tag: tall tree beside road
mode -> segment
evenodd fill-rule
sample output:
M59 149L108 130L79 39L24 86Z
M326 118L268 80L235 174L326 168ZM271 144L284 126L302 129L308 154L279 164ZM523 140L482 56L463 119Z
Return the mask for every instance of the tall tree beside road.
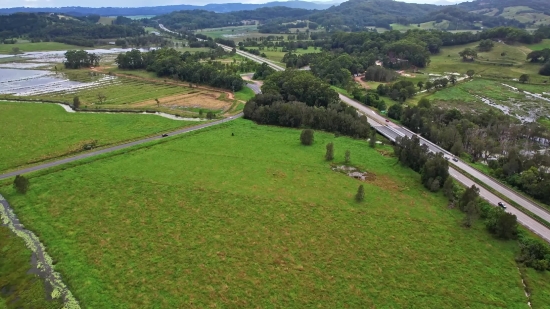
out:
M13 185L14 189L19 193L21 194L25 194L28 190L30 186L29 180L24 176L22 175L16 175Z

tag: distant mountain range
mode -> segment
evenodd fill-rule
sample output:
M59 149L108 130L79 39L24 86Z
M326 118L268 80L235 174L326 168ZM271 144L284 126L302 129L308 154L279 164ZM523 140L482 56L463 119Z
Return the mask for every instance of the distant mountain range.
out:
M157 15L168 14L175 11L202 10L210 11L219 13L223 13L248 10L254 10L259 8L283 6L285 7L312 10L323 10L344 1L318 2L300 1L296 0L294 1L278 1L261 4L228 3L222 4L208 4L203 6L193 5L177 5L144 7L103 7L99 8L83 7L69 7L47 8L21 7L0 9L0 14L10 14L18 12L49 12L54 13L69 14L77 16L88 15L113 16L127 16L150 15Z

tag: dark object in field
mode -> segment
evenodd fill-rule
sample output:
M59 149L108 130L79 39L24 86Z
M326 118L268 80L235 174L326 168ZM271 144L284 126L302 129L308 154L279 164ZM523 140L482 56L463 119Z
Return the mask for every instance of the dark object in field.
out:
M232 133L232 136L234 136L234 133Z
M166 134L162 134L162 137L167 137L169 135L165 133Z

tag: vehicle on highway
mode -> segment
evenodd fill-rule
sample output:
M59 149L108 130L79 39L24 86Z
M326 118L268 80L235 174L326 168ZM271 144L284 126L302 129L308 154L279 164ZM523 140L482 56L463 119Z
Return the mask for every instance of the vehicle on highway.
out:
M445 160L449 160L449 157L445 156L445 158L444 156Z
M454 157L453 158L452 160L455 162L458 162L458 158Z
M498 202L498 206L503 207L501 208L506 209L506 205L501 202Z
M389 122L391 122L387 119L384 121Z
M162 137L167 137L169 135L167 134L162 134Z

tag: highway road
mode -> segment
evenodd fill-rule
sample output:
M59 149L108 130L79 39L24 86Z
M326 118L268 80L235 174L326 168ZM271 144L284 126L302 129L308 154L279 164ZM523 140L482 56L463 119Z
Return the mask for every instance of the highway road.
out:
M458 162L450 161L451 165L454 165L516 203L550 223L550 212L540 207L525 197L519 194L514 192L493 178L482 173L460 160ZM377 131L391 140L405 136L411 137L415 134L406 128L387 121L387 119L366 106L346 96L340 94L340 99L344 102L354 107L360 112L368 117L368 121ZM519 223L531 230L550 243L550 229L546 227L512 206L508 205L507 208L508 212L516 215ZM461 183L469 187L475 184L480 190L480 196L498 208L497 203L501 201L499 197L484 189L481 186L451 167L449 174ZM260 63L266 63L275 70L280 71L286 70L284 68L264 58L241 51L237 50L238 54ZM441 153L450 158L454 157L452 154L424 138L418 136L421 144L425 144L433 153ZM232 48L217 44L227 50Z

